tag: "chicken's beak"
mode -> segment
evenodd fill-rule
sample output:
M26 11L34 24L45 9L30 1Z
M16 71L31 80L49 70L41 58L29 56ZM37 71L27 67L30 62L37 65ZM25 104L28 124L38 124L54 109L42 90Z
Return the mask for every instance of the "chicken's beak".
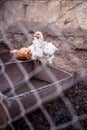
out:
M34 38L37 38L38 40L39 36L35 33L34 34Z

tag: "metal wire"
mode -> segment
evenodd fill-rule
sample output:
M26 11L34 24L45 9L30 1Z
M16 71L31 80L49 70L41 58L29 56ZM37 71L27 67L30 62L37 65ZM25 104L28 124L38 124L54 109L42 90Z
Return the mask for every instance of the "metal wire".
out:
M69 99L65 96L64 91L64 89L66 89L69 87L63 89L62 85L59 83L57 78L56 77L50 69L46 66L45 65L40 67L40 66L35 69L37 70L32 71L29 75L28 73L25 69L23 65L20 63L23 63L23 61L18 61L17 61L14 57L15 61L10 61L9 63L5 63L5 64L1 61L0 62L1 70L0 75L2 72L4 76L7 80L11 89L11 94L12 92L13 97L9 98L9 100L16 100L19 107L21 111L21 114L20 114L14 118L11 118L10 114L9 114L8 110L4 104L2 102L3 107L6 112L8 119L7 125L8 124L9 124L12 130L15 130L15 128L12 124L12 122L17 120L23 117L30 130L34 130L34 128L32 124L27 117L26 114L34 110L39 107L40 109L43 113L48 121L50 125L50 130L58 130L66 128L71 125L76 129L83 130L85 129L81 126L80 121L87 118L87 114L86 114L79 116L77 114L73 107L73 106ZM31 91L35 91L34 94L34 96L36 100L36 104L35 104L31 107L26 110L25 110L20 97L23 95L18 96L15 90L14 85L9 76L6 72L5 69L5 65L7 65L12 63L16 63L17 66L24 76L24 81L27 85L30 90ZM43 104L44 102L50 100L53 96L53 98L57 96L59 96L64 103L70 113L72 118L71 121L68 122L61 125L56 126L56 125L54 121L51 116L46 109ZM51 25L50 27L50 22L51 14L47 13L42 6L42 10L41 11L45 20L49 27L54 33L62 43L62 45L64 49L63 51L65 51L67 56L69 59L70 61L72 58L72 63L74 63L79 71L80 73L80 78L82 78L86 84L85 79L86 75L87 77L86 70L79 61L79 60L72 52L71 54L71 49L66 39L63 35L60 29L56 29L54 25ZM53 94L43 98L42 100L38 92L33 84L29 80L32 76L38 73L42 70L42 67L44 70L49 76L53 82L55 87L56 87L56 92L53 93ZM15 23L17 23L17 24L23 33L26 37L28 41L29 45L30 43L31 34L30 36L28 33L28 31L22 23L21 20L20 15L19 17L16 11L13 7L9 4L8 8L11 14L14 15L15 19ZM0 30L2 34L3 38L3 42L4 40L5 42L10 49L14 49L12 45L8 39L5 31L3 22L1 22L0 25ZM1 125L0 128L4 128L5 126L5 125ZM39 11L39 5L36 6L38 6L37 11ZM26 92L27 95L30 92ZM24 62L28 62L26 61L24 61ZM44 11L44 15L43 13ZM68 86L68 82L67 85Z

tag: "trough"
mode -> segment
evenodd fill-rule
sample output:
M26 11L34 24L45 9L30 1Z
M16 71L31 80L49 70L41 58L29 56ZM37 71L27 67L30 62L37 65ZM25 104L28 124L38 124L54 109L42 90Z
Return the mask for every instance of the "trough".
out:
M73 75L67 72L49 65L43 65L43 66L39 63L35 63L31 61L18 61L10 63L5 63L3 66L1 63L0 70L0 92L1 92L7 96L8 96L9 99L11 104L9 110L10 115L12 119L13 122L23 116L23 109L25 114L26 114L36 109L42 103L48 102L49 101L61 94L62 90L65 90L73 85Z

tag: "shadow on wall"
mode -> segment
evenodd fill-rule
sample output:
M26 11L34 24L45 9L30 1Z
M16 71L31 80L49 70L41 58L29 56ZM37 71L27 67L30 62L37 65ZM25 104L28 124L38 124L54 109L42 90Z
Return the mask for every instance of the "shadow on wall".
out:
M16 37L17 39L17 35L21 35L23 37L24 37L23 35L25 35L25 39L26 41L28 33L30 35L31 35L32 38L35 31L41 31L44 35L45 39L47 36L50 37L51 40L53 37L59 39L57 38L62 36L59 34L63 34L61 35L67 38L65 39L71 38L69 37L74 38L79 38L77 39L78 41L80 37L81 38L83 38L83 42L86 41L87 41L87 30L85 29L86 30L79 28L75 29L74 27L69 27L66 29L65 30L62 26L59 31L59 27L54 24L51 24L45 25L41 23L33 22L31 23L22 21L21 23L19 22L20 25L22 22L23 28L21 27L23 29L20 29L20 27L18 25L10 26L5 30L8 37L9 39L11 33L11 37L15 38L14 37L15 33L16 35L15 39ZM31 42L31 41L34 39L30 38L30 44ZM21 39L20 37L19 42ZM25 32L26 29L26 34ZM80 40L81 42L81 39ZM78 45L78 42L77 43Z

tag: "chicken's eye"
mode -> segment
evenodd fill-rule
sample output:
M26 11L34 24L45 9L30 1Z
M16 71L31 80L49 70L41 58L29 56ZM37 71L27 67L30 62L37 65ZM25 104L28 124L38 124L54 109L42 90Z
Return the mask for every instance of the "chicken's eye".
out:
M41 34L38 33L37 35L39 36Z

